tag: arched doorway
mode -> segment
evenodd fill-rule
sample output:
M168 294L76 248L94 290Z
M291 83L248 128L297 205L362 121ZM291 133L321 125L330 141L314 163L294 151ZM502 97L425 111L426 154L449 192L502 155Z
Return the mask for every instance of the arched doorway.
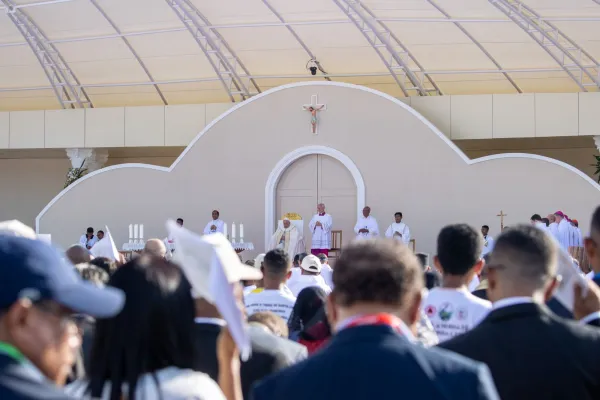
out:
M357 186L351 173L341 162L334 158L323 154L310 154L297 159L285 169L277 184L275 199L275 221L279 220L283 214L291 212L300 214L304 221L304 235L308 251L310 247L311 234L308 225L312 216L316 211L316 203L325 203L327 212L331 214L334 222L333 229L343 231L343 242L346 243L354 237L353 228L356 221L357 201Z

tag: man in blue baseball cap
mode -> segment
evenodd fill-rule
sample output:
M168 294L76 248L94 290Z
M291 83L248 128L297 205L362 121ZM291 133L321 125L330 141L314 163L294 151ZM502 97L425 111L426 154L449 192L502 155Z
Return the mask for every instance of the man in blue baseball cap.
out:
M106 319L119 313L124 303L124 294L115 288L100 288L82 281L77 275L72 265L62 259L57 250L38 240L0 234L0 399L69 399L54 384L62 385L70 371L81 340L76 323L72 316L76 314L83 314Z

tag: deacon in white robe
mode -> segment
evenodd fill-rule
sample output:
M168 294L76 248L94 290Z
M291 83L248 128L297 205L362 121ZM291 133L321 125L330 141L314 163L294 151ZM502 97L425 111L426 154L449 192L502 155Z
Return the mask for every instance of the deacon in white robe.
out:
M218 233L216 232L224 233L224 221L218 218L220 214L218 210L213 210L212 213L212 220L208 222L204 229L203 233L206 235L211 234Z
M291 223L290 219L284 218L279 224L278 228L271 238L269 249L284 249L291 259L297 254L305 252L305 245L304 238L295 225Z
M325 212L325 205L321 203L317 205L318 213L313 216L309 224L309 228L312 235L311 248L311 253L315 255L322 253L328 256L329 249L331 248L331 230L333 222L331 216Z
M370 215L371 209L367 206L363 208L363 216L358 218L358 220L354 228L356 235L356 239L365 239L374 237L379 236L378 224L375 218Z
M560 211L555 213L556 220L558 224L557 234L556 237L559 242L561 247L567 251L569 250L570 242L571 225L570 224L565 217L565 215Z
M481 257L483 257L492 251L494 247L494 239L488 234L489 230L489 226L485 225L483 225L481 229L482 234L484 239L484 245L482 251Z
M403 215L401 212L397 212L394 214L395 222L390 225L385 232L385 236L389 238L393 238L402 241L406 245L408 245L411 239L409 226L402 222Z

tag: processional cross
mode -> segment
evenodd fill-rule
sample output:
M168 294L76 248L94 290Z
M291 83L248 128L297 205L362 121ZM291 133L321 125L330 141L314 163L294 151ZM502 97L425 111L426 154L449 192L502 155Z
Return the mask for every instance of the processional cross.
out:
M326 104L319 104L317 95L312 95L310 104L306 104L302 106L304 111L309 111L311 114L311 128L313 134L317 134L317 112L326 110Z
M508 215L506 214L505 213L504 215L503 210L501 210L497 217L501 217L500 218L501 231L503 231L504 227L504 217Z

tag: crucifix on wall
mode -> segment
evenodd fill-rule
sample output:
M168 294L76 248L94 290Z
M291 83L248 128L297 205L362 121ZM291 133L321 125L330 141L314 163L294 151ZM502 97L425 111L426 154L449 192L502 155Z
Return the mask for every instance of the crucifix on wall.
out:
M504 214L502 210L501 210L497 217L500 217L500 221L501 231L505 230L504 229L504 217L508 215L506 214Z
M318 122L317 117L317 112L326 110L326 104L319 104L317 95L312 95L310 104L306 104L302 106L304 111L309 111L311 114L311 129L313 134L318 134L317 127Z

